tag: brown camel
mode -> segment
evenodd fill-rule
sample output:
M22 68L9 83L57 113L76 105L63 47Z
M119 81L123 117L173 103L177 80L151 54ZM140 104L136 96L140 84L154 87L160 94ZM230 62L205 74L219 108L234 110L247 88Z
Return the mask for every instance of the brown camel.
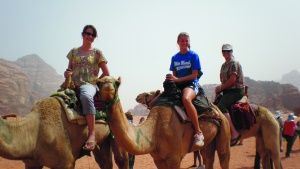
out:
M117 143L123 148L131 154L138 155L150 153L158 169L179 169L181 161L187 153L197 150L193 146L193 131L191 123L181 123L174 109L169 107L157 106L151 109L147 118L140 126L133 126L129 124L123 111L121 103L119 99L118 90L121 80L110 77L107 76L99 80L98 84L100 96L101 99L107 103L108 115L110 122L110 126ZM205 157L204 163L208 169L212 169L215 155L215 148L217 151L219 156L220 164L223 169L229 169L230 149L230 137L229 124L224 115L220 113L221 123L221 127L207 121L200 121L200 127L205 136L204 145L201 149L203 157Z
M7 121L0 117L0 156L7 159L14 160L22 160L25 164L25 169L41 169L45 166L54 169L75 169L75 162L80 156L80 152L88 136L88 130L86 125L79 125L75 123L70 123L67 118L61 103L55 97L50 97L41 100L36 103L29 114L24 117L16 119L16 121ZM113 149L115 160L119 168L128 169L128 154L116 145L115 141L111 139L109 125L97 123L95 127L97 144L93 152L96 161L101 168L112 169L112 149Z
M248 130L242 130L238 132L241 134L241 139L245 139L251 137L256 137L256 150L260 155L262 160L263 168L267 169L271 168L270 163L270 159L272 159L274 163L275 169L282 169L282 166L280 157L279 134L279 126L276 120L271 112L267 109L261 106L251 105L252 109L256 110L257 114L257 123ZM137 102L146 105L158 95L161 93L158 89L157 91L145 92L138 95L136 99ZM204 134L205 138L207 136Z

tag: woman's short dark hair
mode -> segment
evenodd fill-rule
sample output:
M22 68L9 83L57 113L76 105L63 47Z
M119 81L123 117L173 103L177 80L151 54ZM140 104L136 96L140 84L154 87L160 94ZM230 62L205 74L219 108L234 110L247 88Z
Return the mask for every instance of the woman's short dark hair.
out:
M86 25L83 29L82 34L84 34L87 29L90 28L92 29L95 36L96 38L97 36L97 32L96 28L92 25Z

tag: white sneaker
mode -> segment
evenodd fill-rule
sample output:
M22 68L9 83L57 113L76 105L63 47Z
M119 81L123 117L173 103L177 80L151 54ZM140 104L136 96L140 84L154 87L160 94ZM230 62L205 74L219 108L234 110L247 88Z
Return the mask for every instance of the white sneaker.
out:
M205 169L205 165L201 165L196 169Z
M200 134L195 134L194 137L194 145L199 146L200 147L204 145L204 137L201 131Z

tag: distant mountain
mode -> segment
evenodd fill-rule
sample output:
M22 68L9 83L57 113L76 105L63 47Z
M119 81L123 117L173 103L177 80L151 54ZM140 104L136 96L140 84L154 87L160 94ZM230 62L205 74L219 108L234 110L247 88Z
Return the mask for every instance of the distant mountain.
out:
M284 112L289 112L293 111L296 114L300 115L300 93L297 87L296 87L291 84L281 84L277 82L271 81L257 81L253 80L248 77L245 77L245 83L248 87L248 92L249 100L251 103L260 105L265 107L272 111L278 110L282 110ZM209 100L213 102L215 95L214 90L217 85L218 84L209 84L207 85L203 85L203 87Z
M291 84L295 86L300 90L300 73L296 70L292 70L292 71L288 73L283 75L281 79L280 83L285 84Z
M28 55L18 59L18 60L14 62L17 65L28 75L31 80L31 84L32 90L36 92L37 94L37 98L40 99L47 97L52 93L58 90L65 77L61 76L63 75L58 75L55 69L46 63L37 55L33 54L34 55Z
M6 114L15 113L19 115L25 115L29 113L35 102L43 98L48 97L54 92L59 89L61 84L64 80L63 76L57 74L55 70L49 65L42 60L39 56L35 55L28 55L21 58L16 61L8 61L0 58L0 92L1 96L0 103L0 115Z

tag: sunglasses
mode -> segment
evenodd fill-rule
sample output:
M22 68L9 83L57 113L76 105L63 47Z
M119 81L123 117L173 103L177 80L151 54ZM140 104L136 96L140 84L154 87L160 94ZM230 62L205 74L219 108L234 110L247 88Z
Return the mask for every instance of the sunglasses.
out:
M94 34L92 34L88 32L85 32L83 33L89 36L96 37L96 35Z
M232 50L222 50L222 52L232 52Z

